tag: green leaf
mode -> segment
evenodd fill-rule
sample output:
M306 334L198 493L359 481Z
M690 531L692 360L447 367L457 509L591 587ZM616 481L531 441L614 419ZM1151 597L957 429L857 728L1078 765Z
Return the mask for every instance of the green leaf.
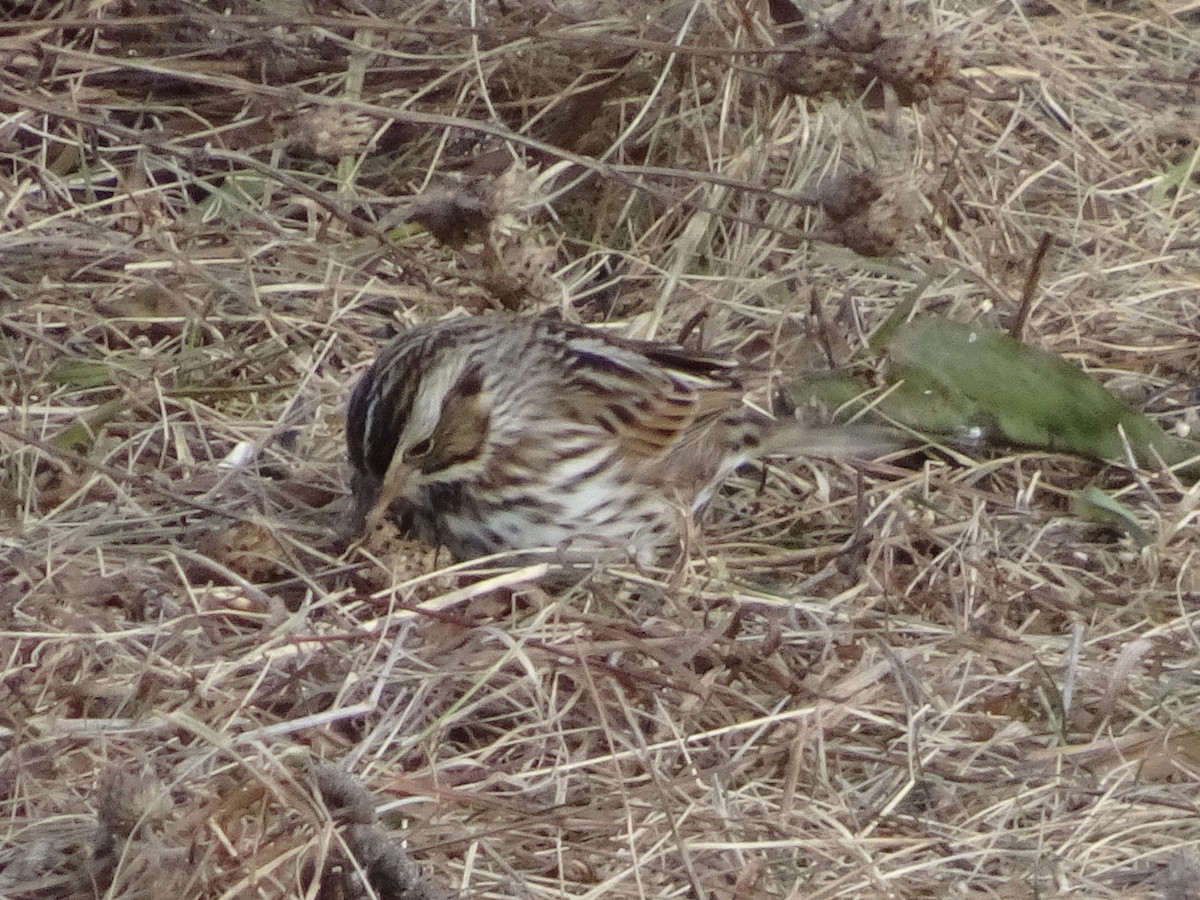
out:
M84 390L105 386L111 386L113 382L111 365L103 359L75 358L62 358L55 363L48 374L48 380L54 385Z
M1054 354L1031 347L1000 331L934 317L906 322L891 318L885 336L872 344L888 360L888 391L873 391L850 373L832 373L810 376L789 387L790 398L798 407L815 400L845 418L855 414L871 420L898 423L917 432L961 441L1003 443L1073 454L1104 461L1124 461L1131 455L1139 465L1154 468L1165 462L1187 478L1200 478L1200 443L1169 435L1155 422L1104 388L1079 368Z
M984 429L1016 444L1048 450L1073 453L1101 460L1125 459L1127 447L1139 465L1154 467L1161 461L1174 465L1193 460L1183 471L1193 478L1200 473L1200 444L1168 435L1155 422L1101 386L1078 367L1055 355L1024 344L1004 332L932 318L908 323L898 329L887 346L892 379L915 383L923 390L939 393L958 406L974 410L964 427Z
M1089 486L1072 496L1072 504L1077 514L1087 521L1106 525L1130 536L1139 547L1144 547L1150 544L1152 539L1130 510L1107 493L1094 486Z
M1160 203L1166 200L1176 191L1184 185L1189 183L1200 169L1200 148L1188 157L1166 170L1161 177L1157 179L1150 193L1151 200L1156 203Z
M209 195L196 205L201 221L207 223L217 220L229 222L240 222L248 211L259 208L259 202L267 193L274 184L272 180L256 173L243 172L228 174L221 182L220 186L208 185Z
M101 404L54 435L48 440L52 445L67 452L84 453L91 447L99 430L103 425L119 416L129 405L125 399L115 399Z

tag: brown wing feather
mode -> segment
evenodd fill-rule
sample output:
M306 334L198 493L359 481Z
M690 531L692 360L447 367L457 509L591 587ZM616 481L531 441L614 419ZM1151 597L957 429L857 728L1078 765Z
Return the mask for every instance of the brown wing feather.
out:
M736 364L725 358L692 352L672 345L613 337L555 322L567 375L562 398L580 421L597 424L611 433L624 452L650 460L658 459L679 446L689 443L708 431L708 426L739 403L743 390L732 371Z

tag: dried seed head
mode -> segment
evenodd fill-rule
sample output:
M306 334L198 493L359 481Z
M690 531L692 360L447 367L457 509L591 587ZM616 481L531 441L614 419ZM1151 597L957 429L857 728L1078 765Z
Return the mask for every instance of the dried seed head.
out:
M897 180L886 185L878 198L868 206L835 225L842 244L855 252L870 257L892 255L903 250L915 235L920 221L921 203L919 194L907 184Z
M785 53L775 72L775 76L782 89L788 93L808 97L819 97L828 93L841 92L854 81L855 65L851 60L821 39L810 39L796 45Z
M834 222L844 221L857 214L862 214L876 201L882 196L884 188L879 174L874 170L866 170L837 176L823 183L818 192L818 199L827 216Z
M858 53L866 53L874 50L900 25L900 8L896 0L852 0L848 7L840 14L828 28L829 37L840 49Z
M894 89L901 104L910 105L926 100L944 82L953 77L958 67L958 59L948 39L925 35L888 38L873 52L868 67L879 79Z
M293 121L292 141L317 156L330 159L361 153L369 149L372 138L378 126L378 122L374 117L362 114L350 108L337 105L322 105L314 107L308 106L299 109Z

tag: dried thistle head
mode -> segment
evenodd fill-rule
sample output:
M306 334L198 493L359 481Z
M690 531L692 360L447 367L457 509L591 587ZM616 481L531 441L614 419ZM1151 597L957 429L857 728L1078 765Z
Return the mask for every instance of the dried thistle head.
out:
M901 24L901 9L897 0L851 0L851 2L826 30L835 45L844 50L856 53L868 53L876 49L888 35L894 32Z
M856 66L854 62L820 37L808 39L792 47L785 52L774 73L777 82L786 93L809 97L819 97L826 94L842 92L855 81Z
M821 196L822 205L833 224L834 239L860 255L871 257L891 255L905 248L918 232L923 208L920 194L906 176L885 177L876 171L870 170L851 174L828 183Z
M840 222L862 213L883 195L884 186L878 171L871 169L846 173L827 180L820 186L817 196L818 201L828 217L835 222Z
M335 159L348 155L360 154L370 149L372 139L379 126L378 119L342 104L323 104L302 106L291 121L290 142L321 158Z
M940 85L953 77L958 67L958 58L949 39L927 34L887 38L871 55L868 68L880 80L893 88L901 105L911 105L929 98Z

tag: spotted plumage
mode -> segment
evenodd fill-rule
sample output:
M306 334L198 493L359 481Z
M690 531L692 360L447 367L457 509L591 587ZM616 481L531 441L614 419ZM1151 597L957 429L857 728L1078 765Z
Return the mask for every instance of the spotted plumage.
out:
M550 319L496 315L436 322L412 329L387 345L354 389L347 413L347 443L354 474L354 519L357 527L387 513L416 536L447 547L457 559L502 551L548 547L573 554L630 553L645 561L676 539L686 518L705 504L724 477L748 457L764 451L761 437L771 429L770 420L743 404L743 389L732 361L666 344L622 339L597 330Z

